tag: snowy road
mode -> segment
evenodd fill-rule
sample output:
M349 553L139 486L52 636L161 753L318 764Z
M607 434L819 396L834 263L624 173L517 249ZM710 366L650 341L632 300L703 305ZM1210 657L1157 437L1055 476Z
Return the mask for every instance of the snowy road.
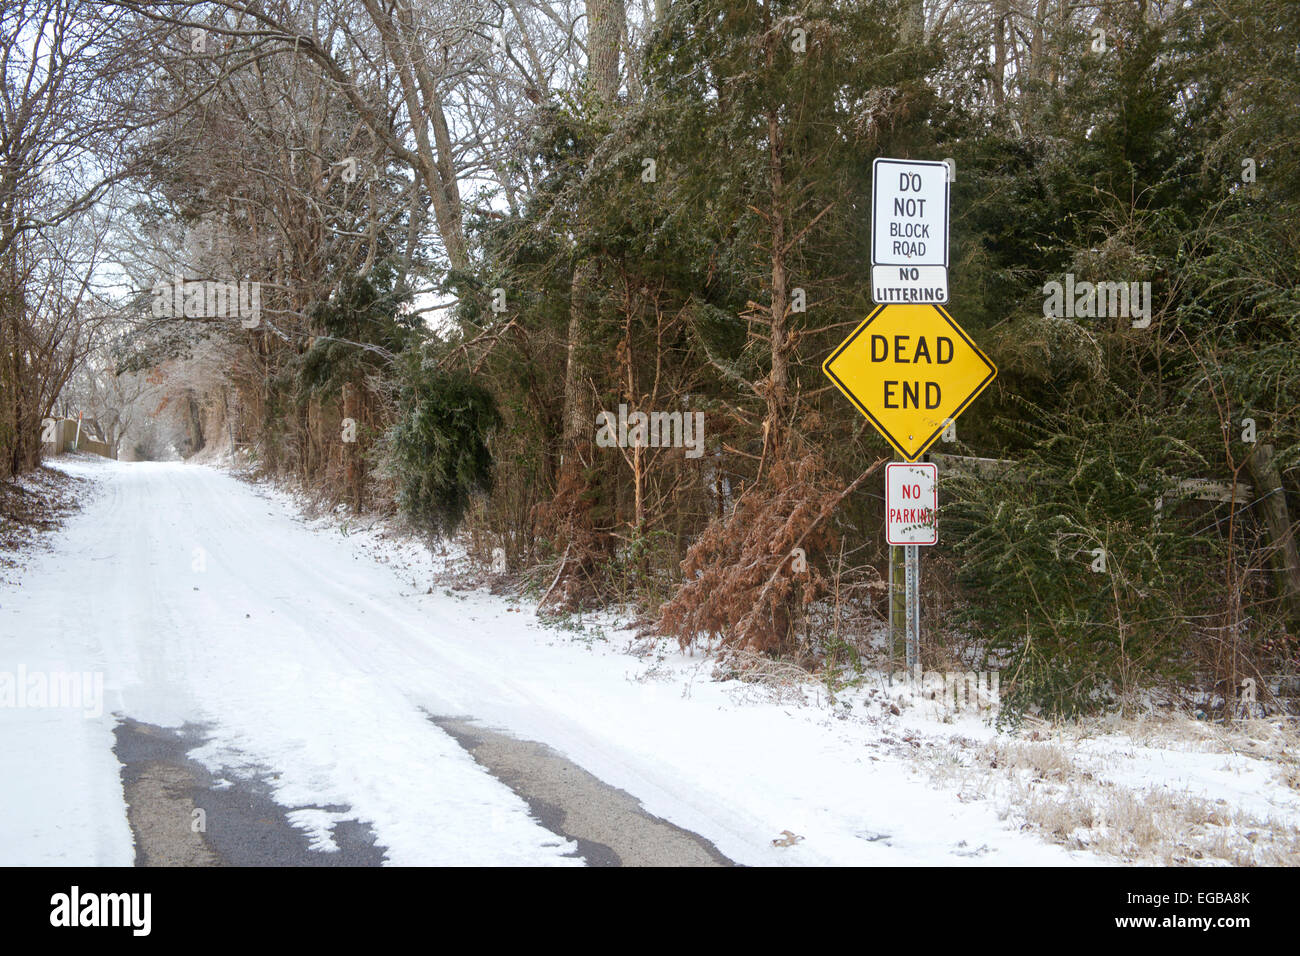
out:
M576 844L547 829L522 798L429 718L457 718L545 744L604 783L633 795L647 811L711 842L725 856L741 864L1072 863L1080 858L1006 826L989 805L934 788L905 764L876 725L835 719L826 709L748 698L744 686L711 682L695 661L673 655L656 670L610 643L584 643L538 625L530 610L486 594L452 595L368 557L346 536L306 528L285 504L219 471L196 466L72 461L63 467L97 480L98 495L53 538L53 550L32 556L18 587L0 586L0 674L102 673L103 711L10 703L0 709L0 864L131 864L135 855L113 734L120 719L169 728L198 727L205 742L189 754L223 780L260 779L319 850L331 851L335 824L350 819L368 826L391 864L581 864ZM772 844L786 829L803 838L790 847Z

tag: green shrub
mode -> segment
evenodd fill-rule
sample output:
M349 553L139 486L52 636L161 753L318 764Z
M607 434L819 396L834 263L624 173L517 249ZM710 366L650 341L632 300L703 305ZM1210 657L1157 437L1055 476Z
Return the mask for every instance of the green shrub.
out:
M1063 718L1110 704L1125 691L1186 674L1192 624L1213 610L1208 582L1220 543L1213 535L1197 535L1194 516L1169 497L1157 516L1156 499L1172 490L1178 478L1198 473L1186 446L1142 417L1124 421L1104 424L1043 422L1037 442L1017 465L995 475L959 475L944 481L946 496L955 503L944 510L945 527L953 533L959 567L958 582L968 594L958 624L983 641L1002 672L1003 710L1011 718L1033 708Z
M398 506L429 537L448 535L458 527L474 495L490 493L493 483L493 467L487 440L500 423L500 416L491 393L466 373L441 371L413 355L404 358L399 416L390 434L393 455L392 468L399 485Z

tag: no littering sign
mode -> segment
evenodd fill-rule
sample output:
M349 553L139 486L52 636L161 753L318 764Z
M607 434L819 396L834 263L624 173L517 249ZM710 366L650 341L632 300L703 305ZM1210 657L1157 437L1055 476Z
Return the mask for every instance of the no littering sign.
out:
M944 304L948 302L949 230L949 166L943 162L878 158L873 161L872 298L878 304L911 303Z

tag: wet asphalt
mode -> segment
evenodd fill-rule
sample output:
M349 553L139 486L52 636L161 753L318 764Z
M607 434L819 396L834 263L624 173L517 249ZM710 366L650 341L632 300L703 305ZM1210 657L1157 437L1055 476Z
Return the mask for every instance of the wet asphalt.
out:
M217 778L188 754L209 739L205 728L194 724L173 730L122 718L115 729L115 746L136 850L135 865L151 867L182 866L379 866L386 860L386 848L377 844L373 830L363 821L346 818L347 806L283 807L271 797L274 769ZM430 716L430 720L455 739L484 768L526 801L533 816L543 828L576 843L575 854L591 866L727 866L733 864L707 840L648 813L632 795L610 786L541 743L518 739L477 725L464 718ZM320 809L342 817L331 832L338 851L312 849L307 833L289 820L290 811Z

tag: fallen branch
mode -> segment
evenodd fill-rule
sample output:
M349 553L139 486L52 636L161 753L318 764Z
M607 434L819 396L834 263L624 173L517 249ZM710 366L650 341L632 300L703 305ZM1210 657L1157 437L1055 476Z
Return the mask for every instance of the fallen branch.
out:
M559 582L567 565L572 543L571 541L566 548L555 577L550 585L537 604L539 608L544 607L551 593Z

